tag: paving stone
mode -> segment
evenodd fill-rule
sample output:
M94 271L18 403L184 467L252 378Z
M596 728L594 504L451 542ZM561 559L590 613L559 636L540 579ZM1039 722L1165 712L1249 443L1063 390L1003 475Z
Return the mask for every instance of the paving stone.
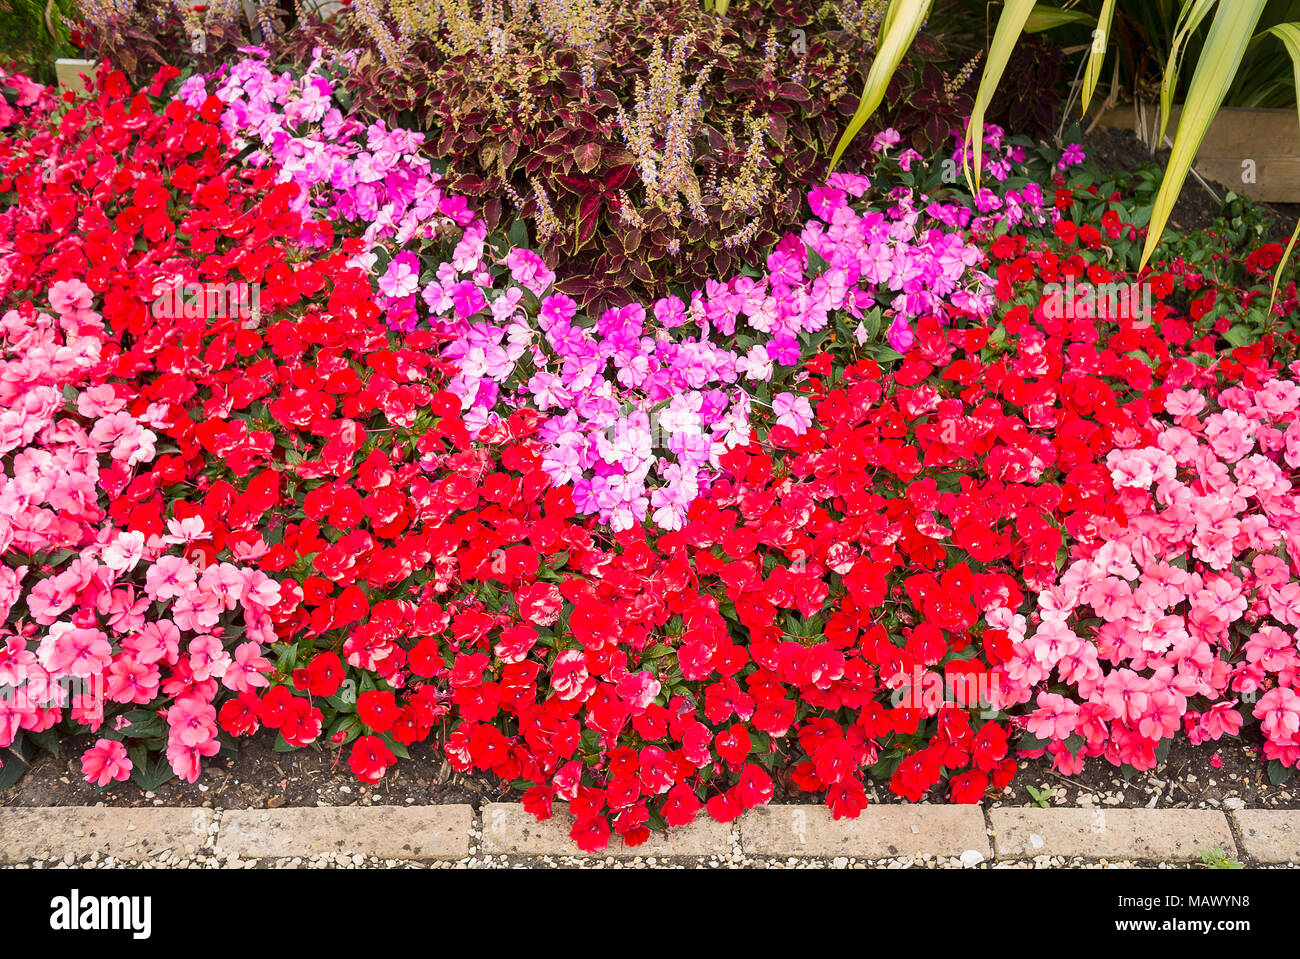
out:
M241 859L303 857L328 853L408 860L458 859L468 856L473 810L469 805L438 805L434 806L283 807L275 810L230 810L223 812L215 848L219 856L238 855Z
M1300 810L1250 810L1244 809L1231 812L1244 846L1244 853L1260 863L1300 863Z
M55 64L56 77L60 90L73 90L81 93L85 88L85 83L79 78L82 73L94 78L97 69L95 61L83 59L70 59L56 59Z
M869 804L858 818L834 820L829 809L818 805L781 805L760 807L745 814L740 821L742 849L747 856L889 858L959 857L970 849L987 858L991 854L984 818L978 805L957 805Z
M569 835L574 817L559 811L549 820L539 821L525 810L521 804L494 803L484 806L482 828L482 853L489 855L525 855L584 856ZM616 858L682 856L728 856L732 853L730 825L714 821L702 813L700 818L688 826L675 828L661 836L653 833L646 843L633 847L627 847L617 835L612 834L607 848L591 855L599 858L612 857Z
M989 809L995 853L999 859L1053 856L1123 859L1146 859L1163 861L1199 859L1202 852L1219 845L1229 856L1236 856L1236 848L1226 816L1218 810L1184 809L1139 809L1021 808Z
M212 810L201 808L147 807L139 808L68 806L64 807L0 807L0 862L13 863L39 859L60 859L70 854L75 858L88 857L95 853L130 860L150 859L165 851L183 858L199 852L207 839L213 818Z

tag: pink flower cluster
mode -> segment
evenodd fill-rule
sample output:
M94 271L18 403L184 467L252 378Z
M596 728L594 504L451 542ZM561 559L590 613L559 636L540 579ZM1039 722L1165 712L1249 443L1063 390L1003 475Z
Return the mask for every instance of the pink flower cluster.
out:
M166 535L150 536L117 528L104 507L131 483L135 466L152 462L165 410L152 406L139 416L131 415L122 388L107 384L102 317L91 309L92 292L80 279L54 282L47 295L53 313L36 309L30 300L0 316L0 449L6 469L0 472L0 551L8 561L0 569L0 745L11 746L19 730L41 733L65 718L105 735L85 756L86 775L98 782L125 778L132 770L123 745L113 739L131 724L123 713L166 695L166 753L173 771L190 782L197 778L201 759L219 751L214 702L220 686L240 692L267 685L271 664L260 653L276 639L269 610L279 601L279 585L260 571L227 563L202 567L173 552L207 537L200 519L171 520Z
M279 181L295 183L303 189L293 207L307 219L328 221L333 225L359 227L366 251L356 260L364 269L373 269L379 257L374 247L399 248L433 238L449 225L469 226L474 219L463 197L448 196L439 185L440 177L418 152L425 136L419 132L389 128L381 121L364 122L343 115L333 99L338 73L354 66L355 53L326 61L320 48L302 76L271 71L260 48L245 48L252 56L205 76L197 73L182 84L176 96L196 108L212 93L227 105L220 122L238 150L251 145L250 166L273 165ZM414 286L407 287L401 267L390 266L379 286L386 296L410 311L414 303Z
M967 232L1042 215L1042 191L1034 187L976 198L975 209L895 190L884 211L856 212L848 200L862 198L871 185L866 176L838 174L808 196L814 216L800 236L788 235L767 258L765 274L708 283L685 299L670 295L648 306L634 304L590 318L579 315L575 301L550 289L555 277L538 255L523 248L497 250L462 198L445 196L427 162L416 155L423 135L345 118L332 100L331 71L348 63L324 63L319 54L302 77L272 73L259 55L184 84L179 96L197 107L211 90L228 105L221 122L238 145L257 143L259 161L277 165L280 179L298 183L313 214L359 230L368 251L356 261L371 272L391 327L411 331L422 318L449 340L445 353L461 370L447 388L461 398L466 425L474 437L520 407L546 413L544 467L554 484L572 484L575 506L622 531L649 518L662 529L679 529L691 504L709 490L723 453L749 442L757 406L761 421L802 433L813 422L810 402L794 393L803 361L838 313L854 318L859 345L876 339L863 320L878 309L890 319L884 337L900 353L911 347L913 323L922 317L988 316L992 307L991 280L977 269L985 256ZM418 248L452 221L464 229L445 260L426 268ZM1021 155L991 126L987 164L995 180L1004 179ZM909 168L920 156L908 150L892 161ZM877 140L881 154L897 144L897 136Z
M54 108L57 101L51 88L33 81L26 76L19 73L11 73L0 65L0 130L27 119L32 115L48 112Z
M814 215L800 237L788 236L768 255L765 275L709 283L685 301L675 296L607 311L593 322L581 318L569 297L547 291L554 277L534 253L513 249L493 271L472 255L483 250L486 238L468 230L451 264L443 264L422 291L435 327L453 340L447 354L461 369L448 388L462 397L467 425L475 434L517 407L546 411L544 467L553 482L572 484L577 508L624 530L649 517L662 529L679 529L692 502L707 493L722 454L750 440L754 406L765 407L764 421L803 433L813 421L809 400L777 385L794 386L812 345L839 313L855 319L859 345L874 338L862 321L878 308L893 318L885 337L900 352L912 345L912 322L922 316L983 317L992 310L991 280L977 269L985 254L966 238L966 226L986 228L1006 212L974 217L970 209L901 191L885 211L855 211L848 200L864 196L871 183L866 176L838 174L808 196ZM1040 191L1014 195L1017 215L1042 217Z
M1099 756L1143 770L1155 767L1158 749L1182 728L1193 744L1237 733L1246 708L1262 724L1265 757L1291 767L1300 762L1300 661L1295 630L1300 624L1300 579L1293 572L1300 557L1300 498L1293 481L1300 463L1300 384L1276 377L1255 387L1180 389L1168 393L1161 422L1152 422L1150 435L1107 456L1120 516L1101 522L1089 554L1072 562L1055 584L1039 593L1032 622L1003 608L988 614L989 625L1009 631L1015 655L999 667L1001 705L1035 702L1026 727L1065 773L1077 772L1086 757Z

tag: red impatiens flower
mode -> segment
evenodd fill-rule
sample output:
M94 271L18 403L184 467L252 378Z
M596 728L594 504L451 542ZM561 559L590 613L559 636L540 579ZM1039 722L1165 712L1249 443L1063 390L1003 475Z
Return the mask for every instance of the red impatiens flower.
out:
M294 687L315 696L330 696L337 692L344 678L344 668L337 654L331 651L325 651L315 655L307 666L293 671L292 678Z
M367 735L360 737L354 741L349 760L349 767L358 778L364 782L373 784L382 779L387 768L397 762L396 757L380 737Z
M396 702L394 693L390 691L368 690L358 696L356 707L357 716L374 732L381 733L388 731L401 717L402 713Z
M538 582L519 589L515 595L522 617L526 620L538 626L551 627L558 621L562 605L562 599L559 589L552 583Z

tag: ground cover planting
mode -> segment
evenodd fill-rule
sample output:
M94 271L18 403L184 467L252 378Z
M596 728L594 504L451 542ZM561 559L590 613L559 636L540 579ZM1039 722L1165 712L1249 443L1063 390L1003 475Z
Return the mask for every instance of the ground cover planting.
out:
M347 17L142 73L141 62L100 64L89 93L62 95L16 71L0 74L0 787L15 784L38 753L77 740L83 777L112 796L116 783L200 782L207 763L259 737L279 752L318 750L371 786L418 753L511 790L538 819L570 812L575 846L590 853L706 818L725 823L791 792L816 795L837 819L858 817L875 789L907 802L977 803L1012 784L1027 762L1069 777L1092 765L1148 773L1177 745L1250 739L1273 785L1300 764L1300 365L1296 277L1286 239L1244 226L1241 200L1207 231L1169 235L1147 256L1154 182L1102 173L1076 138L1029 137L990 119L971 143L967 126L973 69L921 41L890 102L833 170L829 159L869 71L883 4L805 10L758 3L721 27L704 10L677 4L496 8L498 31L472 35L470 7L443 3L429 20L415 7L358 0ZM532 74L544 75L535 120L510 118ZM464 93L476 70L496 71L477 102ZM1014 90L992 116L1023 116ZM802 52L772 38L805 31Z

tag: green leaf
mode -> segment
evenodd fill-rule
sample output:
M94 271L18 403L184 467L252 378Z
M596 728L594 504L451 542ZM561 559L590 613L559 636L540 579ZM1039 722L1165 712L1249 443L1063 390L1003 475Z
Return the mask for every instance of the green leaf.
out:
M0 769L0 792L17 783L30 768L31 759L34 754L34 749L26 740L24 732L19 731L9 749L0 749L0 761L4 762Z
M1231 326L1223 335L1224 339L1230 344L1235 347L1239 347L1248 345L1256 339L1256 335L1249 325L1242 324Z
M1297 109L1300 113L1300 22L1290 22L1271 27L1269 32L1278 37L1283 43L1292 61L1297 97ZM1296 227L1286 246L1273 279L1269 303L1269 312L1271 316L1279 284L1300 236L1300 221Z
M1043 3L1038 3L1025 22L1024 31L1028 33L1037 33L1072 24L1081 24L1096 23L1096 18L1084 11L1063 9L1049 6Z
M1186 42L1212 8L1217 0L1195 0L1189 4L1185 3L1179 16L1167 59L1160 94L1160 110L1157 143L1163 143L1172 109L1172 104L1182 60L1183 48Z
M1164 738L1154 751L1158 763L1163 764L1167 759L1173 739L1169 738Z
M362 725L354 715L340 716L330 729L327 738L333 741L333 737L342 732L343 737L337 745L345 745L351 742L359 736L362 730Z
M1289 780L1293 770L1285 766L1278 760L1271 760L1268 764L1267 769L1267 773L1270 783L1275 786L1280 786Z
M56 757L59 755L59 736L57 728L51 728L40 732L28 731L26 736L33 744Z
M966 134L966 144L973 152L973 177L972 194L978 192L981 176L984 118L1024 26L1035 6L1035 0L1006 0L988 52ZM971 155L963 153L964 169ZM968 183L972 177L967 169Z
M147 752L143 747L128 747L128 755L132 760L133 766L131 778L143 791L156 793L161 786L175 777L175 774L166 760L165 756L159 756L156 761L151 761Z
M880 308L876 307L864 316L862 321L869 338L872 340L878 338L882 321L882 316Z
M1115 0L1103 0L1103 4L1093 36L1093 42L1086 67L1081 102L1081 114L1086 114L1098 81L1109 43L1109 35L1115 7Z
M1026 751L1046 748L1049 744L1049 740L1041 739L1034 735L1026 732L1017 743L1017 748Z

